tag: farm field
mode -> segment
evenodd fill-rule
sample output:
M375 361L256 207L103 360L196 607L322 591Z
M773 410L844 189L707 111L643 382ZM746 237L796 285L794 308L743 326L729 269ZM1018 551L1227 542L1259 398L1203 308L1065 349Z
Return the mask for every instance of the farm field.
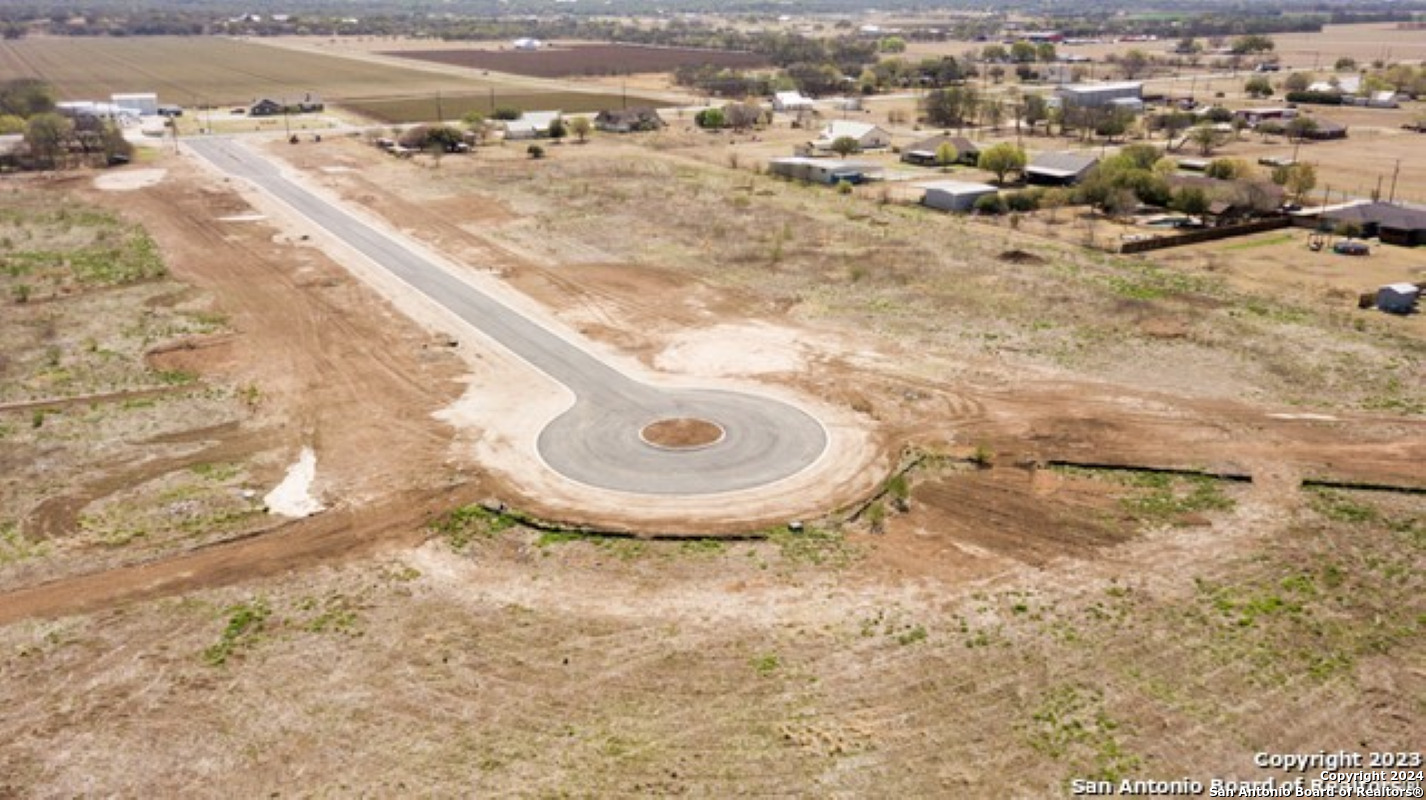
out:
M366 98L344 101L342 107L380 122L391 123L458 119L471 110L488 115L499 108L514 108L523 111L558 110L568 113L591 113L624 106L659 106L663 103L657 99L636 95L586 92L533 91L515 91L477 94L413 96L385 98Z
M670 47L658 47L618 44L575 44L530 51L475 49L471 48L440 50L400 50L384 52L382 55L537 77L552 78L669 72L681 66L709 64L720 67L739 69L768 67L768 59L753 53Z
M0 41L0 76L42 78L56 87L62 99L103 99L116 92L157 91L162 102L184 105L207 103L218 105L247 103L261 96L298 97L310 92L332 102L353 98L489 91L500 84L416 69L216 38L155 37L151 38L30 38L14 41Z

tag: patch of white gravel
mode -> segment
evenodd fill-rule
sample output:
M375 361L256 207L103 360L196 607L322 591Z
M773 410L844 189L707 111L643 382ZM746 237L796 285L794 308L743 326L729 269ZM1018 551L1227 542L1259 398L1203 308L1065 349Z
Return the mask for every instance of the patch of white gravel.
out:
M756 324L728 324L686 331L675 335L672 342L654 357L654 367L668 372L699 377L724 377L801 371L806 365L805 347L798 342L798 332L772 325Z
M264 497L264 502L270 513L296 518L306 517L323 511L324 507L311 493L311 486L316 474L316 456L311 447L303 447L297 462L290 466L282 482Z
M159 184L166 176L168 170L161 168L151 168L147 169L131 169L105 173L93 179L96 188L107 191L132 191Z

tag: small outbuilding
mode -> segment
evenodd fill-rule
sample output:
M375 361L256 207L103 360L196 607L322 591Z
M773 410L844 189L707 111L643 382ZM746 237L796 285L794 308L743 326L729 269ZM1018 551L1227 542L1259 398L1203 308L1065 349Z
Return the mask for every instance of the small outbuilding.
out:
M154 116L158 114L158 98L156 93L121 93L111 95L111 101L113 105L131 112L139 116Z
M952 212L967 212L973 209L975 202L981 197L999 193L997 187L988 184L973 182L951 181L947 180L918 184L925 192L921 201L924 206Z
M775 92L773 99L773 107L775 111L784 112L794 112L813 109L813 100L796 91L788 91L786 92Z
M562 119L562 111L545 111L541 112L525 112L519 119L504 121L505 138L512 140L543 138L548 136L550 128L555 121Z
M770 174L797 180L831 185L843 182L858 184L865 182L882 171L880 166L872 163L800 156L773 158L768 163L768 170Z
M1029 162L1024 171L1024 175L1027 183L1038 185L1067 186L1078 183L1100 160L1090 153L1068 151L1070 152L1048 152L1037 155Z
M1399 314L1410 314L1415 311L1420 295L1420 290L1418 286L1411 283L1402 282L1382 286L1377 291L1375 304L1378 309L1385 312Z

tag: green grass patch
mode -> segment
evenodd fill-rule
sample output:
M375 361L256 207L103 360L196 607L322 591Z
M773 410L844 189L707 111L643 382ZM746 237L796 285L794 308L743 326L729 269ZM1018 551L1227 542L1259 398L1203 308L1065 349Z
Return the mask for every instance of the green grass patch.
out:
M1222 252L1232 252L1279 245L1289 243L1297 240L1297 235L1293 233L1281 233L1275 235L1258 239L1239 242L1219 248Z
M453 550L461 551L477 537L492 537L519 524L518 519L508 513L498 513L487 509L478 504L474 504L457 508L443 515L431 524L430 529L444 536Z
M0 524L0 565L5 565L45 556L49 550L48 543L31 541L22 533L17 523L9 521Z
M258 598L250 601L233 605L227 609L228 621L218 641L203 651L203 660L211 666L221 666L226 664L230 658L250 647L259 639L271 614L271 609L263 598Z

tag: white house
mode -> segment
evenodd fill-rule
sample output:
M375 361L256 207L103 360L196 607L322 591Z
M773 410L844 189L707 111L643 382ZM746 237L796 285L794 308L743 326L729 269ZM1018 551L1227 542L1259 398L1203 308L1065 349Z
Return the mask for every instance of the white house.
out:
M974 204L980 197L999 193L997 187L983 183L946 180L918 184L925 192L921 201L923 205L945 211L964 212L972 210Z
M532 38L520 38L513 41L512 45L515 50L526 51L533 51L541 49L544 43L540 40Z
M773 107L775 111L786 112L793 112L803 110L809 110L813 108L813 100L796 91L789 91L785 92L775 92L773 100Z
M544 112L525 112L519 119L506 121L504 125L506 139L528 139L541 138L547 136L552 123L562 118L562 111L546 111Z
M877 150L889 148L891 144L890 133L875 124L845 120L834 120L825 127L818 138L812 142L813 148L820 151L831 150L833 143L842 138L850 138L856 141L860 150Z

